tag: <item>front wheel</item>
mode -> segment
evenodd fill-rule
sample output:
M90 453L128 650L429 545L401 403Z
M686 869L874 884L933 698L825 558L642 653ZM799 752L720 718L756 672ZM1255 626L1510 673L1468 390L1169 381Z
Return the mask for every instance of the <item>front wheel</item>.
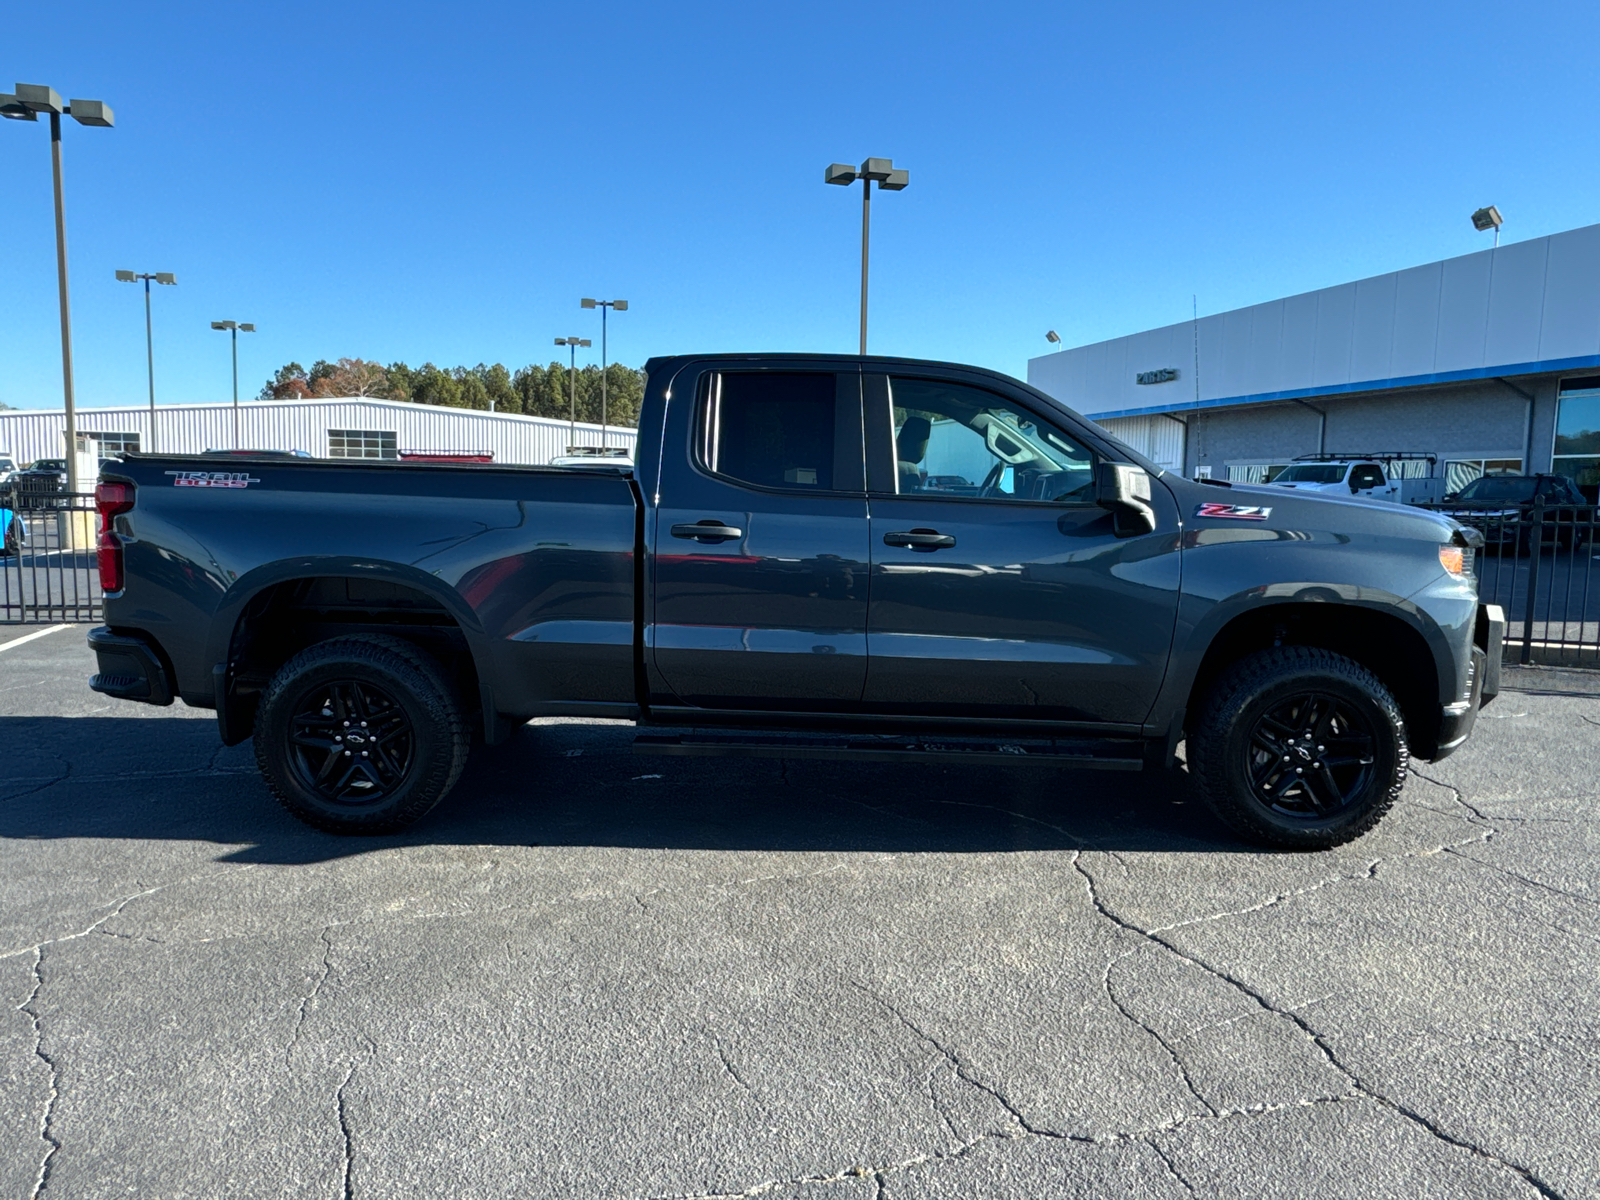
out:
M279 801L300 820L326 831L349 834L388 833L404 828L430 810L452 788L465 764L470 743L468 725L455 694L431 658L402 639L378 636L342 637L310 646L281 667L264 692L255 724L254 741L259 768Z
M1397 799L1407 774L1409 755L1403 718L1391 694L1371 672L1348 658L1317 647L1287 646L1255 653L1226 671L1211 689L1189 741L1192 769L1203 798L1222 821L1248 839L1276 847L1322 849L1348 842L1373 828Z

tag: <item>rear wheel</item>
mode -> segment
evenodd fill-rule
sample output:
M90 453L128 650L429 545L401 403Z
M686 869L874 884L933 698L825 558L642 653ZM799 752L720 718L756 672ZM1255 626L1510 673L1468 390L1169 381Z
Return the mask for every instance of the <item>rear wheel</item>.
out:
M1406 777L1409 755L1403 718L1391 694L1372 673L1350 659L1319 648L1288 646L1256 653L1228 670L1210 690L1198 726L1189 737L1198 788L1215 814L1239 834L1266 845L1310 849L1327 848L1347 842L1373 828L1396 800Z
M398 831L428 812L452 788L465 763L470 743L468 725L458 700L432 658L397 637L365 636L334 639L305 649L279 670L264 693L255 724L254 741L259 768L279 801L298 818L318 828L337 833L371 834Z

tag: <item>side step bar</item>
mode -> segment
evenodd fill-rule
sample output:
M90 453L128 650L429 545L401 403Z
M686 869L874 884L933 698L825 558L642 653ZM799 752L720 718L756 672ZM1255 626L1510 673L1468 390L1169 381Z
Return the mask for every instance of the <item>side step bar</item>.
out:
M824 759L887 762L928 762L1019 765L1028 764L1089 769L1136 771L1144 767L1144 742L1134 739L1069 738L1004 740L956 737L929 737L906 735L830 736L719 733L637 734L633 744L635 754Z

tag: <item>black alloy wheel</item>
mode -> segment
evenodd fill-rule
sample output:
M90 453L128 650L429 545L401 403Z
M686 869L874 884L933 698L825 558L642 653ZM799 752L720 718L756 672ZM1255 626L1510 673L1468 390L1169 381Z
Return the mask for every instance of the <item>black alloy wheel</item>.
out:
M302 784L335 805L372 805L390 797L405 781L415 758L413 724L402 706L375 684L342 679L307 690L295 705L290 734L290 760Z
M1331 816L1355 802L1366 791L1374 769L1374 738L1368 721L1356 707L1326 693L1308 692L1279 701L1257 718L1245 753L1251 785L1261 803L1285 817L1318 820Z
M302 821L329 832L363 834L397 832L429 811L454 785L465 764L470 746L470 726L459 700L437 661L415 645L391 636L365 635L337 638L309 646L280 668L263 694L255 720L254 739L258 767L281 804Z
M1319 647L1288 645L1252 653L1221 673L1202 701L1187 730L1188 768L1201 796L1218 818L1247 839L1270 846L1322 850L1347 842L1373 828L1397 800L1409 768L1409 750L1404 719L1391 693L1370 670L1346 657Z

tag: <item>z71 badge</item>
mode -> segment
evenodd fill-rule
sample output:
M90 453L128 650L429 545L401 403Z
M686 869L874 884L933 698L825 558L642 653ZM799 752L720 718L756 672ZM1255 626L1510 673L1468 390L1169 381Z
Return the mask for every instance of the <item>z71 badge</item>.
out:
M1270 506L1245 506L1211 502L1198 504L1195 516L1201 518L1217 518L1262 521L1268 519L1272 510Z
M174 477L174 486L181 487L225 488L235 489L245 488L254 483L260 483L259 479L250 476L246 473L237 472L166 471L166 474Z

